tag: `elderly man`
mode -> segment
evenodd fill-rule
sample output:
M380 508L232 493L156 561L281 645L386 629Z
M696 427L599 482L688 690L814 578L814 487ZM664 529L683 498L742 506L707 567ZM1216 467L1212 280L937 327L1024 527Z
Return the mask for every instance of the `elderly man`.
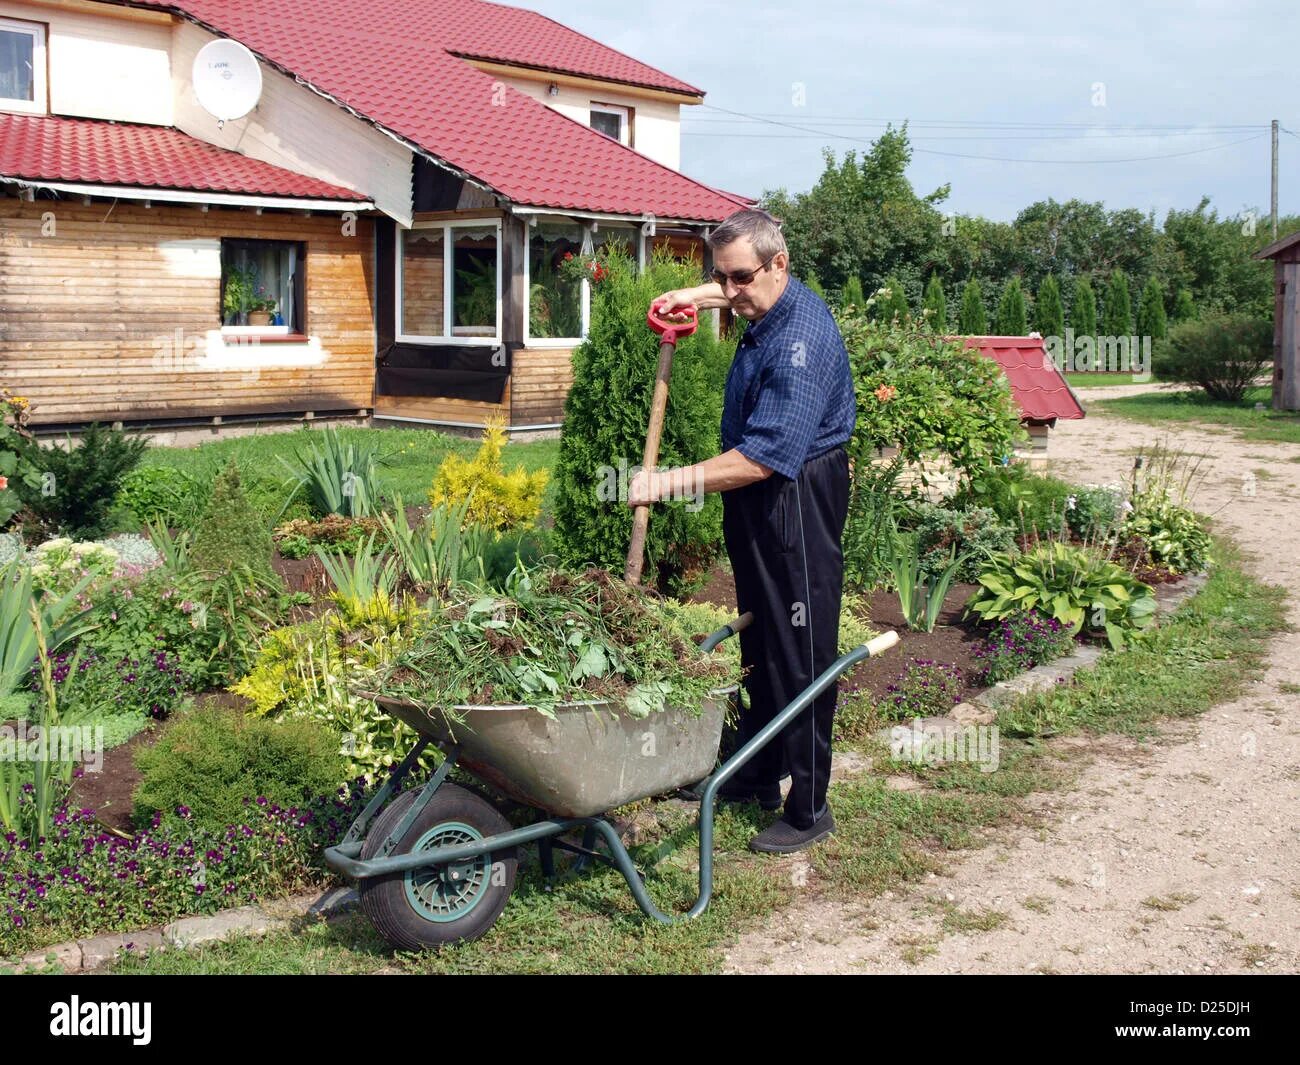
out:
M779 225L765 211L743 210L731 216L707 237L714 261L713 283L663 294L653 302L660 312L728 307L748 322L728 373L721 429L721 454L681 471L640 472L629 487L629 506L651 503L689 487L723 493L725 546L732 563L739 611L752 611L755 622L739 634L750 707L741 714L741 742L749 740L836 659L843 573L841 538L848 506L849 478L846 447L855 423L855 400L846 349L830 311L819 297L789 273L789 256ZM826 799L830 773L832 725L837 693L833 685L761 752L722 790L726 799L760 802L766 810L781 807L780 782L785 765L792 778L782 818L750 841L752 850L785 854L808 847L833 832L834 824Z

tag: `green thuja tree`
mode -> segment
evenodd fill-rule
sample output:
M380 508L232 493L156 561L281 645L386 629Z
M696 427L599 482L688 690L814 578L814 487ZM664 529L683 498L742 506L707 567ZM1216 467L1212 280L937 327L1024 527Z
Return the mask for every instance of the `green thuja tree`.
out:
M947 327L947 313L945 295L942 283L937 274L932 274L924 292L922 309L929 312L928 319L930 325L936 332L944 332Z
M1164 306L1164 291L1159 279L1152 275L1147 281L1141 294L1137 318L1137 336L1142 337L1150 336L1153 340L1162 339L1167 335L1168 327L1167 318Z
M1074 286L1070 323L1077 337L1087 336L1092 337L1096 335L1097 318L1095 296L1089 279L1085 276L1077 279Z
M251 506L243 489L237 464L233 458L213 482L212 492L205 509L197 524L190 556L196 569L214 575L223 576L245 567L255 575L273 584L279 584L272 567L274 548L270 529Z
M1177 324L1196 319L1198 315L1191 289L1183 288L1178 291L1175 299L1170 322Z
M865 297L860 279L856 276L850 276L843 286L840 296L840 304L841 308L851 307L862 308L865 302Z
M573 353L574 382L567 398L555 475L554 547L562 562L570 566L597 565L622 574L631 536L633 512L625 500L633 469L642 463L660 342L645 324L650 301L663 292L693 285L699 269L661 252L638 274L634 262L618 248L600 254L607 273L593 287L590 335ZM679 340L673 366L659 456L659 468L685 467L718 453L723 387L734 345L720 343L703 322L697 333ZM689 485L679 498L651 506L644 583L677 592L702 575L721 548L721 499L719 495L684 497L694 489Z
M882 287L883 291L877 296L874 308L876 320L887 323L896 320L903 323L910 315L910 309L902 282L895 277L889 277Z
M988 333L987 321L980 287L977 281L973 279L967 282L963 288L958 320L958 332L963 335L984 335Z
M1110 337L1129 336L1133 331L1133 322L1130 295L1126 276L1120 268L1111 272L1107 287L1103 311L1103 334Z
M1048 274L1040 285L1035 303L1034 318L1037 330L1044 337L1064 337L1065 327L1064 311L1059 286L1053 274Z
M998 306L996 320L996 329L1000 336L1023 336L1028 332L1026 307L1019 277L1014 275L1004 287Z
M826 300L826 293L816 273L810 270L806 276L802 279L805 285L820 298L824 301Z

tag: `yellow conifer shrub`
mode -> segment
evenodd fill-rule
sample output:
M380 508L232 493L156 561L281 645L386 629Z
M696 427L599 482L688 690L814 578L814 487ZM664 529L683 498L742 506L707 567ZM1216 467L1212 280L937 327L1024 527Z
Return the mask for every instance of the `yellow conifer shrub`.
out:
M505 427L498 418L487 424L484 442L471 462L454 453L445 459L435 475L429 498L432 506L448 505L459 506L469 500L466 521L499 530L531 526L539 514L548 477L546 469L529 473L521 466L506 474L502 462L502 452L506 439Z

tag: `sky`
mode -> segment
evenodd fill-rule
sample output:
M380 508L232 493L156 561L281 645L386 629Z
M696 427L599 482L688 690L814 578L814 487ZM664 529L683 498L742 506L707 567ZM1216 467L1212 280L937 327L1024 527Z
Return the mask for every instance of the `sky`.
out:
M908 175L920 195L950 183L945 210L1010 222L1023 207L1041 199L1102 201L1109 209L1136 207L1162 218L1169 208L1192 208L1206 195L1222 216L1257 211L1266 222L1270 195L1270 119L1291 131L1279 134L1279 212L1300 215L1300 3L1244 0L1095 0L1078 4L990 1L980 4L830 0L697 0L665 4L516 0L526 6L705 90L705 105L682 108L682 172L711 184L756 197L773 188L806 192L824 170L823 149L863 151L888 122L909 124L914 152Z

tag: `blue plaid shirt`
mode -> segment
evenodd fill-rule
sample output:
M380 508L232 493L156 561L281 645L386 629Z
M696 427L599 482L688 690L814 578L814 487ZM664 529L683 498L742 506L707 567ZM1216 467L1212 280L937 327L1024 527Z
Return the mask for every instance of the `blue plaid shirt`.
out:
M722 452L732 449L790 479L796 479L804 462L848 441L855 425L855 398L847 352L836 323L824 302L800 281L790 275L784 292L760 321L749 323L738 345L727 379L721 426Z

